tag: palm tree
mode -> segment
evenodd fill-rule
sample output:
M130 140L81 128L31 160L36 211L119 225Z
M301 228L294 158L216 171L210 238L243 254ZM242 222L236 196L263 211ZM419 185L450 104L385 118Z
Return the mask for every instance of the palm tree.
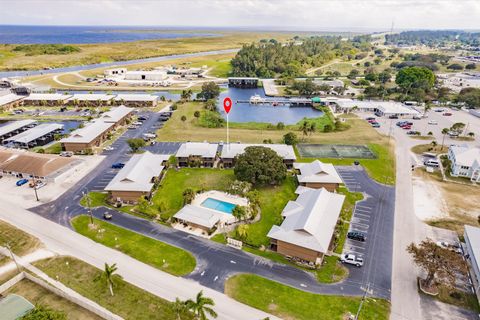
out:
M188 309L186 303L187 302L182 301L178 298L176 298L175 302L174 302L172 307L177 317L177 320L179 320L181 319L181 315L185 313Z
M245 224L242 224L238 226L236 231L240 239L244 240L246 239L248 235L249 225Z
M300 128L300 132L301 130L304 138L305 141L305 137L308 135L309 131L309 126L307 121L303 121L301 126Z
M426 115L429 110L431 110L432 107L431 104L427 103L424 108L424 116Z
M475 133L473 132L469 132L468 135L469 137L473 138L475 135Z
M444 140L447 133L448 135L449 129L447 128L443 128L441 132L443 135L442 141L442 145L441 150L443 150L444 146Z
M114 295L113 290L113 276L114 274L117 270L118 269L115 263L111 265L108 265L106 262L105 264L105 268L103 274L103 276L106 280L109 287L110 293L112 297Z
M207 314L213 318L217 318L217 313L210 307L215 305L214 301L210 298L203 296L203 291L200 291L197 295L195 301L191 300L192 299L187 300L185 304L186 304L189 310L192 311L196 319L203 320L207 320Z
M313 121L310 125L310 128L309 126L308 131L311 133L309 134L313 134L316 130L316 125Z

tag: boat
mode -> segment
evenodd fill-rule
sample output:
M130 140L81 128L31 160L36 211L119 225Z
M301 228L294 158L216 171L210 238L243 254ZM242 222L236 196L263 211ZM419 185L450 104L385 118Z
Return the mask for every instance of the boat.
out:
M256 94L252 96L251 95L249 102L251 104L256 104L264 102L265 99L260 96L261 95Z

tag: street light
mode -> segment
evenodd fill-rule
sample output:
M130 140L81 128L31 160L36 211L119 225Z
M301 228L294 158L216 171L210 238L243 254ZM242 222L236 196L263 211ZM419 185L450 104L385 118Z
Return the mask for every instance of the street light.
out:
M9 244L7 243L4 244L7 249L9 252L13 261L15 262L18 272L22 272L21 271L20 267L13 253Z
M36 201L39 201L39 199L37 191L37 187L36 183L35 176L36 175L32 174L32 178L34 193L35 193Z
M82 192L83 195L86 199L88 211L90 218L91 224L94 224L93 216L90 203L90 198L88 194L89 193L87 193L83 191Z

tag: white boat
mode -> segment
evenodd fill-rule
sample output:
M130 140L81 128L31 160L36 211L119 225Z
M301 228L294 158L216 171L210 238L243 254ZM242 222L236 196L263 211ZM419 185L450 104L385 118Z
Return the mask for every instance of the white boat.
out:
M252 96L251 95L249 102L251 104L256 104L261 103L265 101L265 99L260 96L261 95L256 94Z

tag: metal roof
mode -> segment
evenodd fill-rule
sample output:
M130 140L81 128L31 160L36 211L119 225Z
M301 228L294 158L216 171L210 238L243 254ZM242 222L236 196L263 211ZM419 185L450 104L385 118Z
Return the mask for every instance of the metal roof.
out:
M3 136L17 130L29 125L36 123L36 121L34 120L21 120L17 121L13 121L6 124L2 126L0 126L0 136Z
M210 229L220 220L222 213L214 211L204 207L187 204L179 211L174 215L174 218L191 223L205 227Z
M480 228L475 227L467 225L465 225L465 234L468 239L469 247L472 252L471 253L471 259L475 260L477 266L480 266Z
M245 148L253 146L259 146L269 148L276 152L281 158L288 160L295 160L296 156L293 147L289 145L281 144L248 144L230 143L223 146L221 154L221 158L233 158L238 155L244 153Z
M26 144L37 139L38 139L55 131L63 129L64 125L55 123L44 123L27 130L9 138L3 141L10 142L15 142L22 143Z
M102 121L93 121L88 124L84 127L76 130L71 133L69 137L60 140L60 142L65 143L89 143L99 136L112 127L115 123L106 122Z
M450 150L453 154L455 158L455 164L457 165L461 165L470 167L473 166L473 165L476 160L480 166L480 148L471 147L471 148L467 146L462 146L452 145L451 147L450 145Z
M135 108L131 108L121 105L122 106L112 108L107 112L103 113L101 116L97 121L110 122L116 123L126 116L133 112Z
M333 165L331 164L323 163L318 160L316 160L310 163L294 163L294 168L299 170L300 174L297 177L299 182L304 183L343 183L343 181Z
M157 101L159 97L155 95L145 94L118 94L115 98L114 100L117 101L122 101L122 100L127 102L130 101Z
M110 182L105 188L106 191L129 191L150 192L153 186L152 178L159 176L164 168L165 167L161 164L169 159L170 155L165 155L153 154L147 151L146 153L133 155L132 157Z
M176 157L180 157L199 156L206 158L215 158L218 148L218 144L213 144L205 142L188 142L182 144L176 153Z
M73 96L69 94L53 93L32 93L23 100L28 101L53 101L68 100L68 99Z
M72 101L76 100L81 101L109 101L113 99L116 95L102 94L95 94L91 93L93 94L75 94L68 99L68 101Z
M36 307L23 297L15 294L10 294L5 297L0 299L0 314L2 320L13 320L20 319Z
M0 106L2 106L9 103L19 100L23 99L24 97L25 96L21 96L11 93L3 95L0 96Z
M290 243L305 248L324 253L328 251L329 246L345 197L344 195L328 192L325 188L318 189L314 189L302 187L296 190L298 197L295 201L289 201L282 212L282 216L285 218L280 226L273 226L267 236L271 238Z

